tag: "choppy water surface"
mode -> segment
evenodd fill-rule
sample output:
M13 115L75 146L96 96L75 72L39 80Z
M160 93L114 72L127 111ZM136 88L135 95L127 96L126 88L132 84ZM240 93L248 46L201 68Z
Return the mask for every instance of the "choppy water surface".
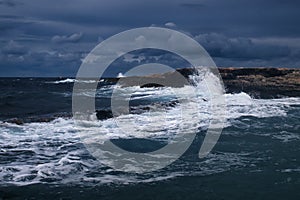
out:
M127 150L139 152L155 150L167 144L173 136L171 131L176 129L178 122L177 117L180 112L176 103L167 103L177 101L171 91L176 89L188 99L190 88L186 86L182 88L150 88L128 87L123 89L132 92L131 106L136 112L123 116L119 116L119 120L130 120L135 122L135 126L130 127L131 132L120 131L112 118L90 121L88 125L77 126L71 116L71 101L74 79L36 78L32 79L2 78L0 82L1 91L0 100L0 199L29 197L44 198L70 198L97 197L107 199L131 199L140 198L149 199L153 198L160 199L172 198L185 199L224 199L240 198L251 199L259 198L272 199L288 198L297 200L300 195L300 98L262 99L253 99L247 93L231 94L225 94L227 106L226 116L227 120L220 139L211 153L205 159L199 159L197 154L205 133L205 129L210 119L209 104L204 94L197 97L198 101L193 102L198 106L199 110L189 110L190 114L195 116L200 113L201 118L191 122L199 131L192 145L180 159L166 168L155 172L140 174L117 172L101 163L92 157L80 140L79 132L101 132L101 140L111 140L119 146ZM113 85L104 80L99 83L96 105L97 110L105 110L110 104L110 97ZM150 106L158 108L149 123L149 112L145 112L145 107ZM89 90L80 95L91 95Z

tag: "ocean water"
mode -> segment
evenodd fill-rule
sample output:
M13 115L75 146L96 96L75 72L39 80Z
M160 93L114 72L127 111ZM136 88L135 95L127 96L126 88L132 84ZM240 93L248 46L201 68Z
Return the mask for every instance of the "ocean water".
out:
M199 129L191 147L174 163L160 170L141 174L116 171L102 164L89 153L79 136L81 131L90 132L97 131L101 133L101 140L110 140L122 148L134 152L146 152L158 149L169 143L177 127L178 103L171 90L176 90L188 100L191 89L187 86L180 88L152 88L128 87L120 89L132 93L130 101L132 112L125 116L119 116L119 121L134 120L136 125L124 132L119 130L112 118L95 119L81 127L75 124L71 114L73 78L0 78L0 199L165 199L300 199L300 97L293 97L274 99L254 99L245 93L225 94L226 106L226 123L219 140L209 155L202 159L198 158L198 152L210 119L207 100L204 93L199 95L196 103L199 109L188 111L194 120L188 122ZM106 113L114 85L108 80L100 80L96 95L96 109L102 113ZM157 109L149 122L149 107ZM93 97L90 91L83 91L81 95Z

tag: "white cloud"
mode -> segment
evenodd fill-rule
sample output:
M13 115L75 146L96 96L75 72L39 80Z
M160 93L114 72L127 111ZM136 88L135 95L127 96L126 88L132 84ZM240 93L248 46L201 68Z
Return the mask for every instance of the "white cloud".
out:
M171 22L167 22L166 24L165 22L165 26L171 28L175 28L177 25L175 23Z
M82 38L83 34L81 33L74 33L74 34L67 36L64 35L62 36L57 35L52 38L52 42L57 43L75 43L77 42Z
M135 56L131 54L125 54L124 56L124 60L122 61L126 62L130 62L128 63L132 62L136 62L135 61L139 63L147 58L144 57L146 56Z

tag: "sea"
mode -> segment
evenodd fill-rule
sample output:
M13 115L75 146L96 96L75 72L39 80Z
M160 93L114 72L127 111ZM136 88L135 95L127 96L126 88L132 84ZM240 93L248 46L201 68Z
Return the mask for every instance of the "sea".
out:
M119 88L131 93L130 106L133 112L118 118L135 120L135 126L125 131L120 131L108 113L111 105L111 96L116 84L108 79L102 79L98 81L95 106L98 112L88 126L78 127L72 116L72 95L75 78L0 78L0 200L9 199L112 199L117 200L126 199L130 200L137 199L231 199L300 199L300 97L267 98L252 98L248 93L225 93L226 107L226 121L219 139L210 153L205 158L199 158L198 154L209 120L209 101L204 94L197 96L198 109L191 111L190 115L199 114L201 119L194 117L189 122L193 128L197 127L197 133L191 145L178 160L159 170L141 173L118 171L104 164L90 153L81 138L79 132L86 131L90 132L98 131L102 140L110 140L123 149L134 152L150 152L156 150L169 143L176 133L177 121L179 103L171 90L175 90L189 100L190 88L186 86L179 88L157 87L143 87L135 86ZM88 90L80 95L93 96ZM153 107L155 115L148 115ZM164 116L171 117L163 121Z

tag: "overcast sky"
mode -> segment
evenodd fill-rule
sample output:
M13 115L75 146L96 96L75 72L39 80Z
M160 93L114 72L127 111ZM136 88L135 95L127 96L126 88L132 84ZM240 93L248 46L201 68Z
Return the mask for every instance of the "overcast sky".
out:
M0 62L1 76L75 76L83 58L101 41L115 34L132 28L153 26L166 27L184 32L199 42L213 58L218 66L226 67L230 66L241 67L269 66L276 67L300 67L300 1L288 0L147 0L39 0L0 0Z

